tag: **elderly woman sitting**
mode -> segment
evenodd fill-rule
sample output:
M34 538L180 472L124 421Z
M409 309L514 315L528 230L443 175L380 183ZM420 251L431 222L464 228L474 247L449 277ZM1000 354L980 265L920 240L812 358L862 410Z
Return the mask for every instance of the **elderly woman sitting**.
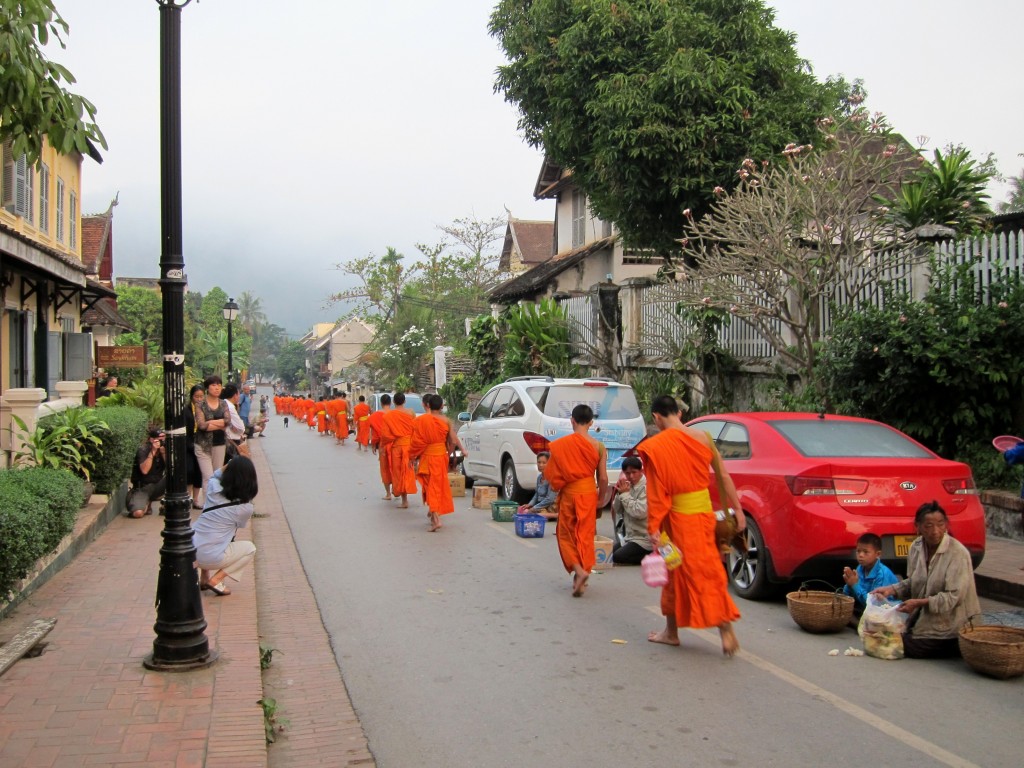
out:
M198 565L201 570L200 585L202 590L211 590L217 597L232 594L223 581L229 577L238 582L241 573L253 559L256 551L255 545L250 541L233 541L237 530L246 526L254 511L252 500L258 493L257 475L252 460L243 456L238 456L216 472L208 484L204 511L192 525Z
M959 656L958 632L969 617L980 612L970 552L948 533L948 517L940 505L934 501L920 506L915 515L915 523L919 536L911 546L908 557L908 577L894 585L873 590L873 594L904 600L899 610L912 614L903 638L905 656L911 658L946 658Z

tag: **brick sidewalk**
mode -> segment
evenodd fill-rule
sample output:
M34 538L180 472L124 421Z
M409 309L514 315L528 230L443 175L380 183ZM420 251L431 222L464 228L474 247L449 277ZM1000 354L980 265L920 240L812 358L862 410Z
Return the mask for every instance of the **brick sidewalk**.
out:
M43 655L17 662L0 680L0 764L5 768L76 768L95 765L158 768L263 768L267 766L372 766L374 762L349 699L300 561L268 465L258 447L253 452L260 476L257 518L238 538L252 537L258 548L254 575L248 572L225 599L202 593L209 643L221 656L209 669L173 674L144 669L141 659L152 651L155 595L163 519L156 515L135 521L120 516L79 556L0 622L0 641L7 640L35 618L58 617ZM265 695L259 662L260 636L279 651L266 675L267 696L277 699L279 715L290 723L269 750L265 744L262 709L256 702Z
M209 669L175 673L153 672L142 667L142 658L152 651L155 595L163 519L156 515L137 520L118 517L84 552L16 609L0 626L4 639L35 618L58 617L58 623L46 639L50 643L41 657L19 661L0 680L0 765L62 768L102 765L144 765L153 768L246 768L267 766L261 709L256 703L262 696L256 629L256 599L253 579L240 583L230 598L203 597L210 646L220 651L220 660Z

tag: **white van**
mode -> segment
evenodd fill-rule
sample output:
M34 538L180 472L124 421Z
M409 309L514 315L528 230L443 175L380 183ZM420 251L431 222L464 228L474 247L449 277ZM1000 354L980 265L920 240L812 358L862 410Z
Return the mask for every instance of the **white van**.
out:
M589 433L604 444L607 450L609 482L614 483L618 476L624 452L638 443L647 434L632 387L607 379L557 379L550 377L512 377L491 388L473 411L459 414L460 428L458 434L467 451L462 468L469 480L500 485L506 499L526 501L537 485L536 455L556 439L571 433L570 414L575 405L586 404L594 410L595 419Z

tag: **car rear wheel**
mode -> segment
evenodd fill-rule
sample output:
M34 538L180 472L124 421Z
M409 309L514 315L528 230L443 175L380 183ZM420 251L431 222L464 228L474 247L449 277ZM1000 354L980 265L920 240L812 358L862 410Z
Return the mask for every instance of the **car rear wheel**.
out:
M737 595L746 599L755 600L766 598L771 594L772 588L768 578L768 555L761 532L752 518L747 515L747 536L748 548L745 554L734 546L727 556L728 577Z
M502 471L502 486L505 499L522 503L527 500L524 496L524 492L518 481L514 464L510 457L505 459Z

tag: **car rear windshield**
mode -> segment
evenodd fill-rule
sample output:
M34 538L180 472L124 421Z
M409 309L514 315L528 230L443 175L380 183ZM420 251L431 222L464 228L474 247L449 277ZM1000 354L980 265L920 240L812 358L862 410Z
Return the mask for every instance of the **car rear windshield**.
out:
M589 405L593 410L596 418L608 420L639 419L640 413L634 393L630 387L616 386L557 385L548 388L538 404L545 415L560 418L569 418L574 407L580 404Z
M802 420L784 420L768 422L802 454L809 457L889 458L933 458L932 454L894 430L877 423L818 419Z

